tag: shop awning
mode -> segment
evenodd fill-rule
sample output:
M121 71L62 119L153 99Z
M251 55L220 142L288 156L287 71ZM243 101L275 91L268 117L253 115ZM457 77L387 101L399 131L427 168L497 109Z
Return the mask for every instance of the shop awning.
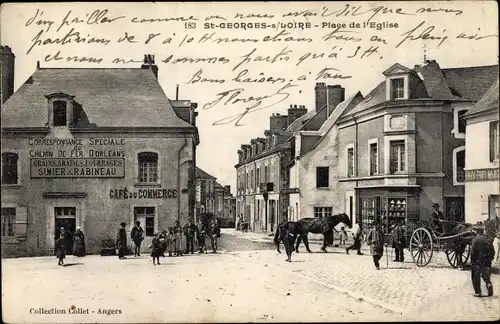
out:
M419 185L369 185L367 186L358 186L354 188L357 189L374 189L378 188L385 189L391 189L393 188L398 189L396 188L402 189L406 188L411 189L421 188L421 186Z

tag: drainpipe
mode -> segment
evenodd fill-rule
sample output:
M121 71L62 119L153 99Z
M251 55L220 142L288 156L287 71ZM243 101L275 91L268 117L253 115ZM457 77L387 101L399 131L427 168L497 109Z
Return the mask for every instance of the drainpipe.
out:
M181 175L181 167L180 169L181 163L181 153L183 149L187 147L188 143L188 141L186 137L184 137L184 144L178 151L178 169L177 186L178 190L177 201L177 205L178 213L177 220L180 221L180 210L181 200L180 202L181 196L181 191L182 191L180 187L181 183L180 179ZM188 172L188 179L189 177L189 170Z
M354 167L355 177L357 177L358 171L358 167L357 169L358 163L358 123L355 117L353 116L352 115L352 119L355 125L355 138L354 149L355 153L354 160ZM359 212L359 207L358 209L359 203L359 199L356 199L355 210L356 210L356 214L353 214L356 216L356 220L359 222L357 218L358 215L355 215L360 213ZM359 182L357 179L355 182L355 188L359 186ZM356 189L353 191L355 192L355 196L354 197L356 198ZM355 225L351 224L351 227ZM352 224L352 220L351 218L351 222Z

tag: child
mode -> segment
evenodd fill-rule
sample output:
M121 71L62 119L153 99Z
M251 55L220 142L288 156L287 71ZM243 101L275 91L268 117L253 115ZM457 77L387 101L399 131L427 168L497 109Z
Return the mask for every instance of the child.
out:
M347 233L345 229L345 227L341 227L340 240L340 245L345 245L346 238L348 237Z
M167 240L167 248L169 256L170 257L171 257L175 247L174 244L174 236L173 227L169 227L168 229Z
M152 242L152 249L151 256L153 259L153 264L156 265L156 262L159 266L160 264L159 257L161 256L162 252L162 245L160 241L160 234L157 233L153 239Z
M61 265L64 266L64 264L63 260L65 257L66 252L65 250L65 246L64 233L62 233L61 232L60 237L56 242L55 247L56 251L56 255L59 260L58 265L61 266Z
M291 256L293 251L294 239L294 237L289 228L285 228L285 233L282 239L285 249L287 255L287 259L284 261L291 262Z

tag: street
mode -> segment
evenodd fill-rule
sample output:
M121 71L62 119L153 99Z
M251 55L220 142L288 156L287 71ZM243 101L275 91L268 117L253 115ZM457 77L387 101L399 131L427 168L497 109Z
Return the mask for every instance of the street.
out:
M147 255L120 260L116 257L87 256L83 258L66 257L66 267L58 267L56 257L3 259L2 292L3 320L10 323L145 322L241 322L350 321L387 321L443 319L466 319L487 320L498 319L498 297L473 299L469 273L441 266L439 260L435 265L418 269L409 262L396 266L390 261L389 268L377 271L372 267L370 255L346 255L341 248L329 248L330 253L293 253L293 263L285 263L286 254L277 254L271 241L252 239L250 235L225 231L219 241L220 253L161 258L161 265L155 267ZM500 291L498 274L493 276L496 294ZM320 250L318 244L310 244L313 252ZM35 314L41 312L58 312L59 314Z

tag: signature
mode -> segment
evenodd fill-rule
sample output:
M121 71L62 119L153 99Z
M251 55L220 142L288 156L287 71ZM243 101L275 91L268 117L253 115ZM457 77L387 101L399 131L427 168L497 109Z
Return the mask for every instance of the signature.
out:
M240 124L243 118L248 114L268 108L286 100L291 95L284 90L298 86L288 83L275 92L275 93L262 96L252 97L254 96L244 97L240 96L244 93L245 89L239 88L229 90L218 93L216 99L203 105L203 109L211 109L220 104L226 106L238 104L238 103L249 104L249 107L244 108L244 111L215 121L212 125L216 126L229 124L234 122L234 126L244 126L244 124Z
M431 33L436 32L435 26L431 25L422 30L419 34L417 30L424 26L425 22L426 21L422 21L419 25L412 29L400 35L405 37L397 44L395 48L397 48L408 40L413 41L421 39L424 40L430 40L439 41L438 47L442 45L449 37L445 35L438 36ZM444 33L446 32L446 28L443 32Z

